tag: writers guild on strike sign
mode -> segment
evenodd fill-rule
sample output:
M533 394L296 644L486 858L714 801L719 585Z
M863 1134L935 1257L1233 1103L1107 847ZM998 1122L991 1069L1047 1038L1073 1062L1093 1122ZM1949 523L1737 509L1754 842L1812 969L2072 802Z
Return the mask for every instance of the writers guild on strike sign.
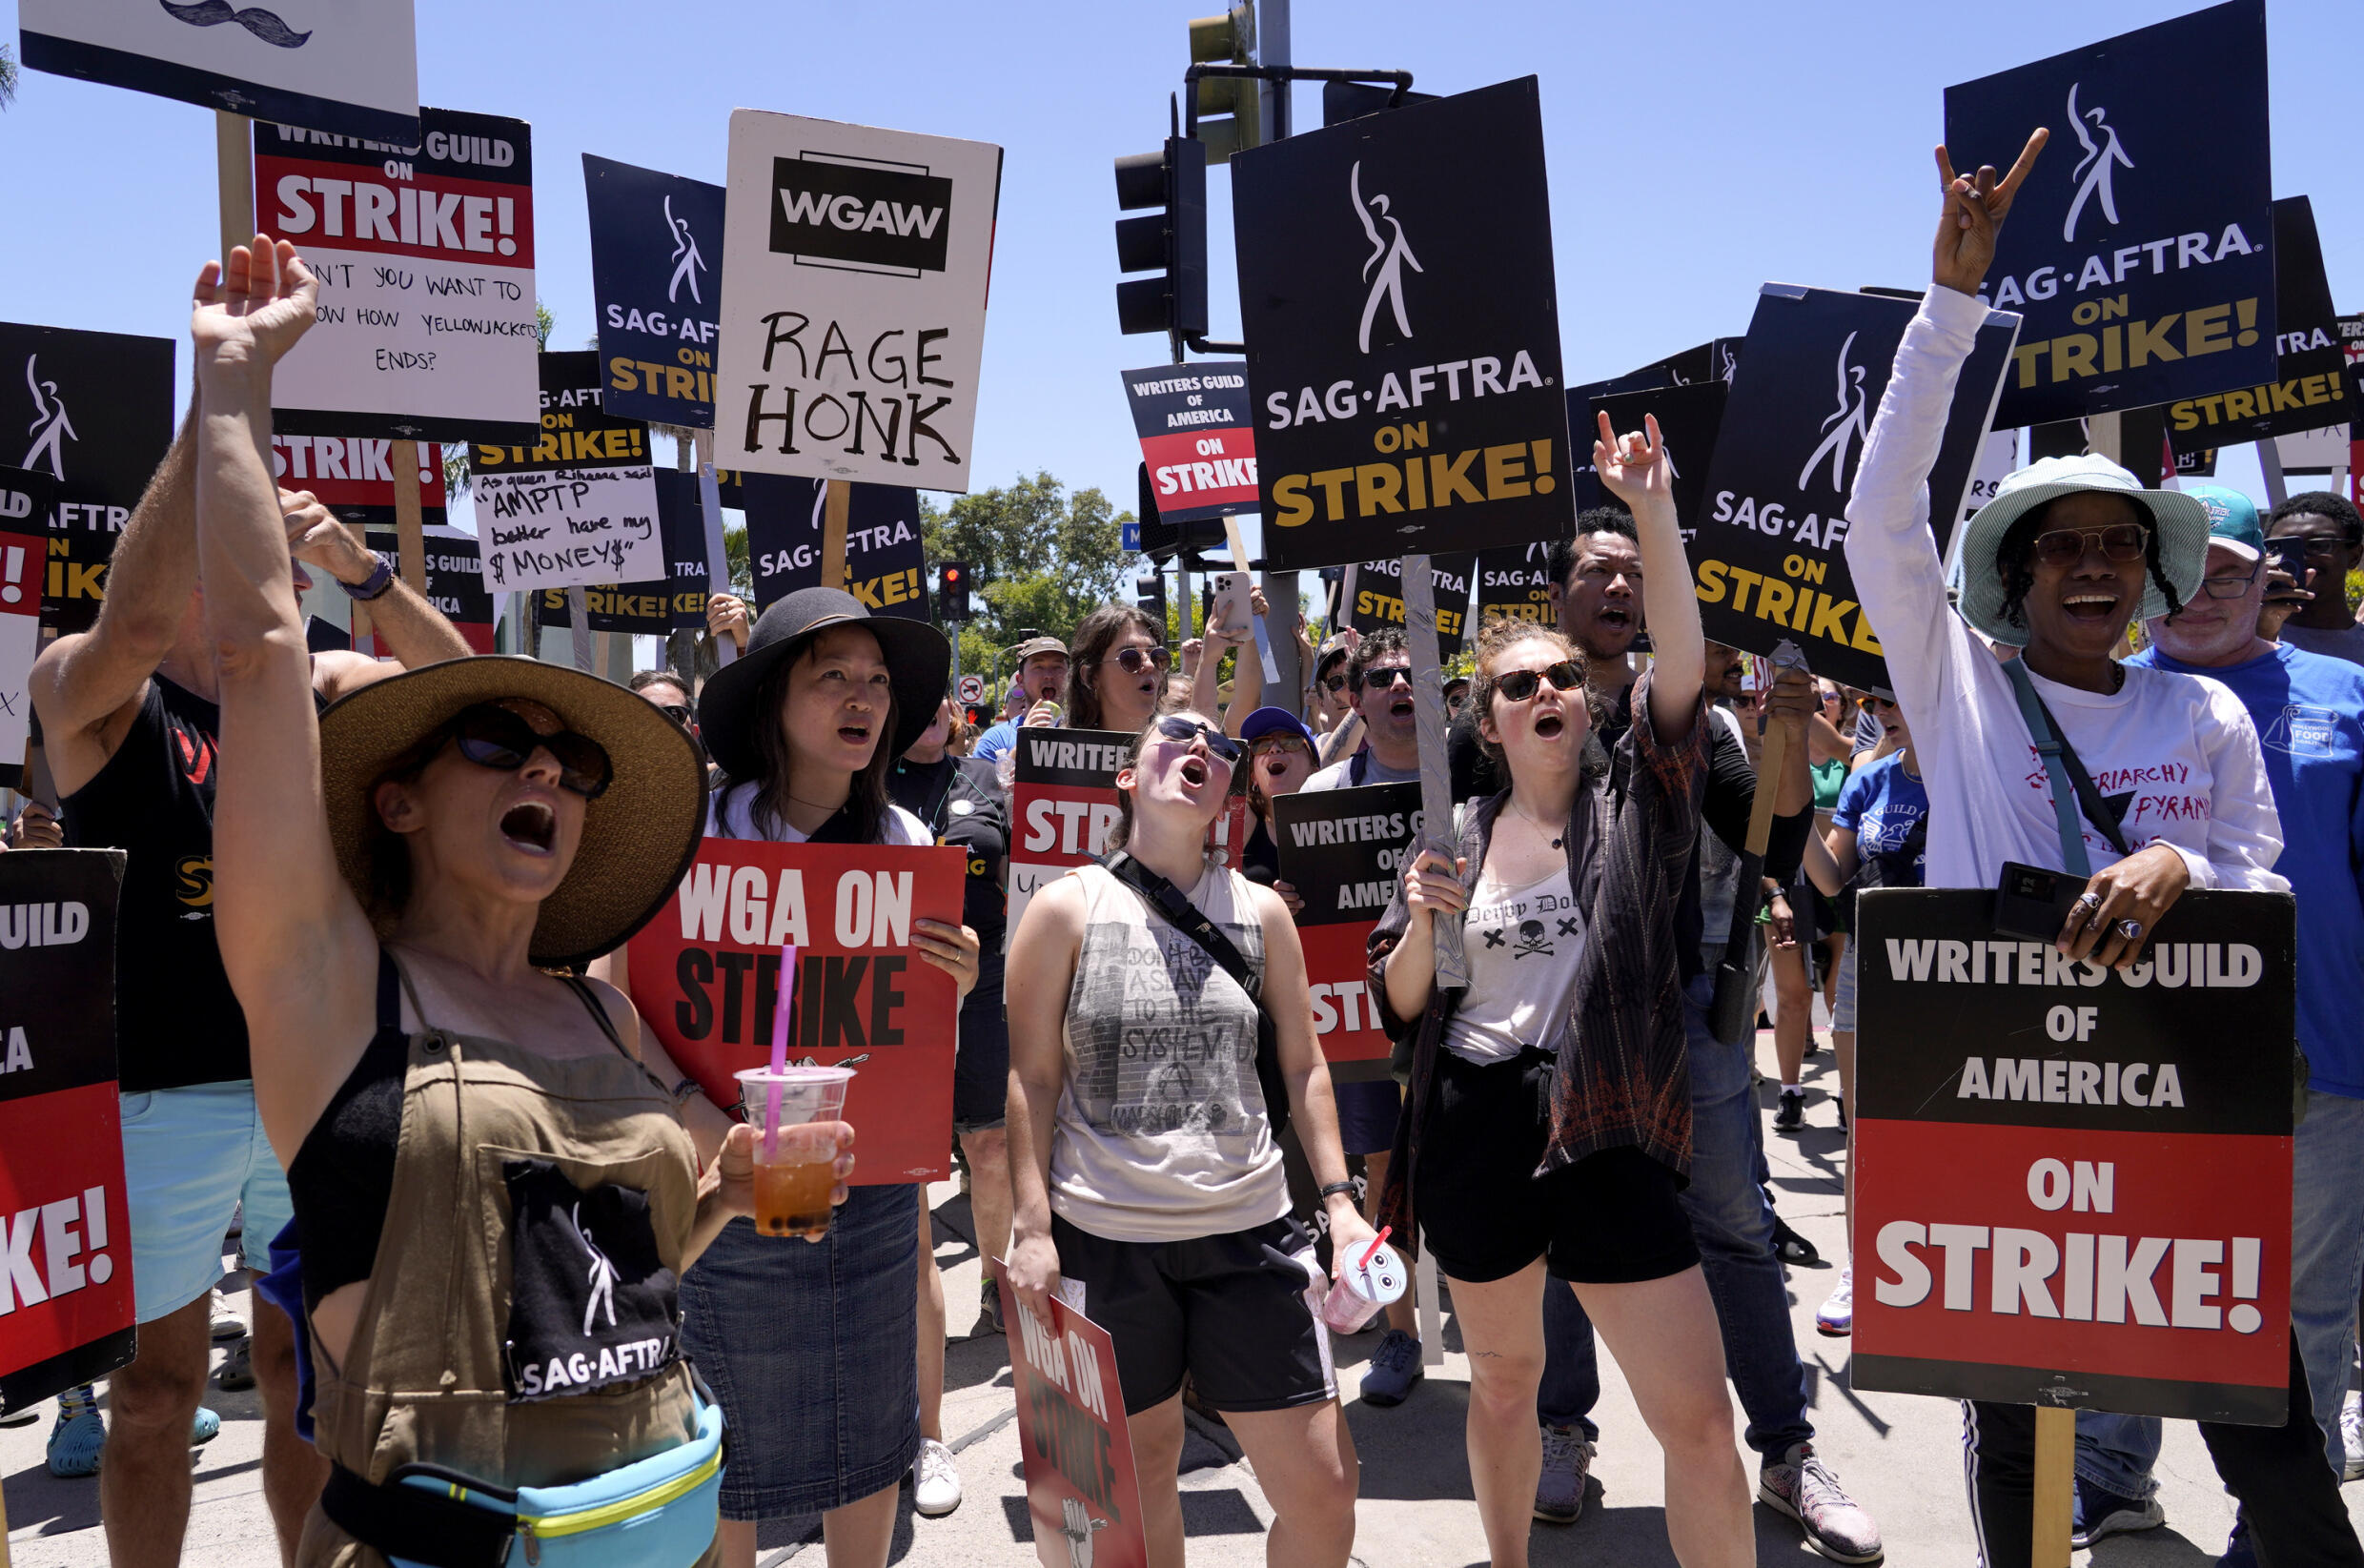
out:
M1014 766L1011 795L1012 842L1008 864L1008 933L1014 934L1032 894L1068 870L1098 861L1106 852L1108 835L1120 817L1114 778L1128 761L1135 736L1121 732L1020 727L1012 748ZM1209 828L1206 850L1219 865L1236 869L1247 834L1245 797L1233 796Z
M734 1072L766 1063L783 988L782 945L798 949L787 1049L791 1063L853 1067L845 1117L859 1129L863 1153L855 1182L884 1184L940 1178L947 1173L950 1134L951 1077L958 1008L956 983L912 947L912 923L927 918L960 925L966 857L960 849L895 845L790 845L707 838L671 899L629 943L629 968L633 1002L668 1050L720 1109L740 1104Z
M1244 152L1233 161L1234 217L1269 565L1291 570L1396 556L1503 547L1565 533L1573 514L1538 83L1529 77L1341 124Z
M1048 1568L1147 1568L1147 1549L1137 1479L1111 1337L1085 1315L1087 1289L1081 1281L1068 1279L1050 1298L1048 1324L1022 1306L1005 1279L998 1283L1005 1320L1010 1325L1010 1371L1018 1413L1024 1472L1038 1559Z
M1388 905L1422 820L1418 784L1399 783L1274 798L1274 808L1279 881L1289 884L1304 906L1297 917L1319 1043L1335 1077L1355 1078L1383 1075L1391 1048L1368 984L1367 938Z
M1878 407L1913 307L1907 300L1769 283L1763 287L1712 449L1702 510L1693 518L1689 554L1705 633L1745 651L1767 656L1785 639L1797 641L1816 673L1865 689L1889 689L1881 643L1852 587L1844 548L1849 522L1844 514L1873 413ZM1936 547L1942 556L1990 421L1998 383L2006 372L2015 316L1991 313L1959 378L1928 487Z
M1996 423L2009 428L2166 402L2274 379L2274 281L2264 0L2233 1L1946 90L1946 143L1956 170L2008 169L2035 126L2052 128L2050 142L2017 193L1981 293L1993 306L2026 316Z
M1123 373L1123 380L1141 445L1160 521L1174 525L1257 509L1258 479L1245 360L1158 367Z
M2121 971L2066 959L2052 944L1996 936L1991 891L1890 889L1859 899L1859 1070L1854 1178L1858 1259L1853 1380L1861 1388L2275 1425L2286 1411L2293 1081L2293 904L2288 894L2190 892L2160 921L2140 963Z
M134 1303L125 1205L114 1033L116 902L125 856L114 850L64 850L0 856L0 1411L17 1411L129 1362L133 1349Z

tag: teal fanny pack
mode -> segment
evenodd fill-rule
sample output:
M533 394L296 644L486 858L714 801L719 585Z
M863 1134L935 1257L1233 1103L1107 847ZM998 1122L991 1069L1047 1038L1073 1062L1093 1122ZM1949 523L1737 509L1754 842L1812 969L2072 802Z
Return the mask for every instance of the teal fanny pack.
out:
M695 1436L672 1450L569 1485L505 1490L441 1467L418 1463L397 1468L382 1485L373 1485L341 1466L335 1468L321 1499L324 1513L355 1538L384 1554L396 1568L504 1568L520 1562L535 1568L689 1568L709 1549L716 1532L725 1449L721 1407L700 1396Z

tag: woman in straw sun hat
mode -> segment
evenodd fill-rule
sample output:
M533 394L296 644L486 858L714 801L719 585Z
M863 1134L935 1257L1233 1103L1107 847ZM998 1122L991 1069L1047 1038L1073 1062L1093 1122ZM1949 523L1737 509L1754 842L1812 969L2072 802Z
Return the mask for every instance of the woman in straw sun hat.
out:
M333 1468L299 1550L305 1563L377 1568L393 1557L440 1565L500 1561L520 1533L596 1547L620 1505L632 1517L631 1560L683 1568L713 1558L721 1459L721 1414L703 1396L681 1347L676 1282L730 1216L752 1207L748 1134L735 1129L703 1175L661 1056L627 1002L609 988L549 973L616 947L661 907L697 847L702 807L700 759L686 732L635 693L591 677L517 658L462 659L396 675L315 715L283 530L267 463L271 352L313 316L314 281L290 246L259 237L201 276L196 298L199 564L220 660L223 733L237 758L221 775L215 808L215 909L224 959L252 1032L258 1108L294 1195L316 1446ZM850 1172L842 1125L816 1130Z

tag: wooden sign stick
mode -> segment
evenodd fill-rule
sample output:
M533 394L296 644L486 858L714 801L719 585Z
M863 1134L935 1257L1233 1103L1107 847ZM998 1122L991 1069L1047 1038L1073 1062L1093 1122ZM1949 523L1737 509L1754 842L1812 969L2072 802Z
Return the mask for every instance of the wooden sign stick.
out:
M1453 802L1445 741L1445 707L1430 556L1423 554L1401 557L1400 574L1416 711L1423 826L1419 845L1437 849L1450 859L1454 856ZM1466 988L1469 983L1461 922L1455 920L1436 924L1435 984L1442 988Z
M842 589L846 586L846 534L850 508L851 485L850 481L829 480L826 485L824 512L820 582L825 586Z

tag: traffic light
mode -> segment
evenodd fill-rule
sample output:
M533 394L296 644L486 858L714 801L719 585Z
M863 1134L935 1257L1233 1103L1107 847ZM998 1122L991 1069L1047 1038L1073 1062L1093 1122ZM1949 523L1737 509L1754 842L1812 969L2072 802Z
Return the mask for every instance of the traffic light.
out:
M1164 212L1118 220L1115 226L1120 273L1162 271L1164 275L1119 282L1116 291L1121 332L1128 334L1164 332L1187 337L1204 336L1208 330L1206 182L1207 149L1202 142L1179 137L1168 137L1162 152L1116 159L1115 173L1119 209L1128 212L1163 206Z
M1197 83L1198 136L1206 145L1209 163L1226 164L1234 153L1259 145L1261 123L1260 82L1253 78L1203 78ZM1242 3L1218 15L1192 20L1189 24L1191 59L1194 64L1255 64L1255 20L1253 3Z
M966 562L946 562L941 565L938 588L938 621L946 625L971 620L970 601L970 570Z
M1164 574L1152 571L1136 580L1134 585L1137 605L1145 611L1163 628L1167 622L1166 585Z

